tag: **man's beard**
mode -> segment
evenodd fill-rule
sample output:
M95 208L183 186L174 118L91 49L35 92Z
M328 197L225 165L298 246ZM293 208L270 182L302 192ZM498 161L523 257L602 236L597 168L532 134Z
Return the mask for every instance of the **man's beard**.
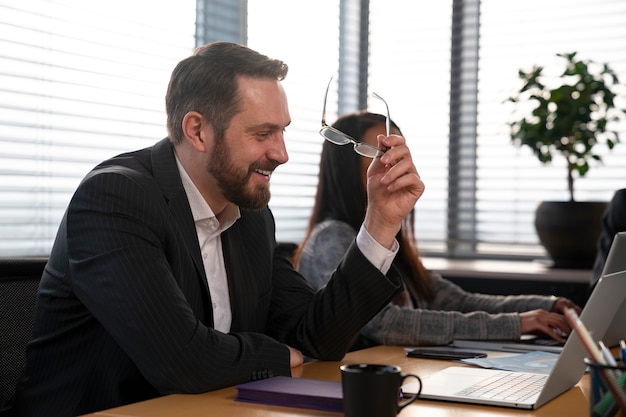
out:
M231 151L226 143L224 139L217 141L212 155L207 165L207 171L213 176L225 197L233 203L242 208L252 210L257 210L267 206L270 198L270 190L269 183L260 184L253 190L249 190L247 186L252 175L256 169L272 171L279 165L274 162L267 162L263 167L259 163L255 163L246 169L234 166L231 155Z

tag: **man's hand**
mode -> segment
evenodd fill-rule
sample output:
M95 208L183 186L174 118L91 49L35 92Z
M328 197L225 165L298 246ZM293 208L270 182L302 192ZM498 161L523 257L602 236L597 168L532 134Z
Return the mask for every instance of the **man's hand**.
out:
M388 150L380 157L374 158L368 169L367 175L368 179L367 184L368 206L364 222L364 226L372 237L384 247L390 248L403 220L410 212L423 192L425 187L412 160L410 152L403 137L398 135L378 135L378 146Z
M302 353L298 350L290 346L286 345L289 350L290 358L290 367L293 368L297 367L303 364L303 357Z
M570 335L571 328L567 322L564 315L558 313L548 312L542 309L538 309L519 314L521 325L521 334L535 334L541 336L546 336L554 339L561 343L565 342L564 336Z

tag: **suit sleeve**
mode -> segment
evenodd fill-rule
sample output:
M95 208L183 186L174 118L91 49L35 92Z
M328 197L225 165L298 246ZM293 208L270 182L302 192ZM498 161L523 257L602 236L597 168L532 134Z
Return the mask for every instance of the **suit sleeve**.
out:
M389 302L401 287L400 275L393 267L385 276L366 259L353 241L325 287L315 293L312 301L307 301L307 295L310 290L303 277L295 272L288 261L280 260L275 263L274 282L274 292L268 330L270 334L292 346L299 348L307 356L324 360L340 360L354 342L362 327Z

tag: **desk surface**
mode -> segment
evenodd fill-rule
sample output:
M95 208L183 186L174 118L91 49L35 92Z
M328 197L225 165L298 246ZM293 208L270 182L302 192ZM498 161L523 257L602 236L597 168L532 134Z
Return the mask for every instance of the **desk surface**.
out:
M94 417L135 417L148 416L152 417L197 416L279 417L308 416L341 416L338 413L296 408L246 403L233 401L237 391L233 387L202 394L192 395L176 394L95 413L88 415ZM495 407L449 403L425 400L418 400L404 409L398 416L405 417L476 417L503 416L566 417L588 416L588 378L586 374L576 386L534 411L529 411ZM404 373L415 373L422 377L451 365L450 361L407 358L402 347L386 346L380 346L350 353L340 362L312 362L295 369L294 376L308 378L341 381L339 365L346 363L371 363L399 365Z

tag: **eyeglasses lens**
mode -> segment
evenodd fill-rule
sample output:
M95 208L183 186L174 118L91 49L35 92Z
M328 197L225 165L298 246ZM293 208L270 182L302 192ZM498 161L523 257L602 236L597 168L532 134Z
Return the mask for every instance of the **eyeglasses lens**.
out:
M371 158L374 158L384 153L381 149L377 148L365 143L358 143L354 145L354 150L360 155Z
M342 133L335 130L328 126L327 126L320 129L320 134L326 139L335 144L339 145L343 145L351 142L353 142Z

